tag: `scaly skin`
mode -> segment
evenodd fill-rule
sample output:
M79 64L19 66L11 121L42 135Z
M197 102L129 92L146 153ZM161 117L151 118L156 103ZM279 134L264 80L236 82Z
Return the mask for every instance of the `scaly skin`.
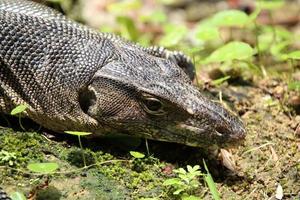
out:
M1 187L0 188L0 200L10 200L12 199L8 197L6 193L5 193Z
M145 48L110 34L103 34L67 19L57 12L42 5L23 0L0 0L0 112L9 113L15 106L26 103L29 107L25 115L45 127L58 132L69 130L93 132L95 136L120 133L157 140L180 143L187 145L211 148L216 146L220 147L238 143L245 137L244 127L239 118L227 111L220 105L204 97L201 92L190 82L194 75L193 66L187 57L178 52L172 52L159 47L153 47Z

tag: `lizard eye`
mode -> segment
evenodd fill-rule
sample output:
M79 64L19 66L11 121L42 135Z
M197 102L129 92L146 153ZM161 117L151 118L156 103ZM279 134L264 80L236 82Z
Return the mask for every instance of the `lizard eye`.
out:
M166 113L163 108L164 108L163 104L159 99L152 97L148 96L144 96L143 101L144 108L147 113L154 115L162 115Z

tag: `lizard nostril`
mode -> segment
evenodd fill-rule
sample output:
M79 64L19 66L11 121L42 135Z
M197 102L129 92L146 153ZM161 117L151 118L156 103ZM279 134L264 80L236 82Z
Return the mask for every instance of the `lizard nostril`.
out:
M225 135L225 137L231 133L230 129L228 127L221 124L222 125L217 126L215 129L218 134L220 134L220 136L224 137Z

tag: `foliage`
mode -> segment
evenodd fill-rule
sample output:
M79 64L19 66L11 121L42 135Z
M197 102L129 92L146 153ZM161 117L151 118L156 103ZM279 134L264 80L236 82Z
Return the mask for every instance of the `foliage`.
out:
M228 76L225 76L225 77L220 78L212 81L212 85L213 85L217 86L221 84L232 77Z
M3 130L0 133L0 146L2 158L1 160L4 158L6 161L2 162L2 160L0 163L1 165L5 165L7 164L11 166L10 164L13 164L13 168L14 167L18 168L24 166L31 160L42 160L42 156L43 154L40 150L42 146L44 150L48 148L48 146L44 144L40 135L32 133L28 133L18 132L17 133L11 132L6 133L8 134L3 134Z
M16 107L11 111L11 115L16 115L21 113L25 111L28 107L28 106L24 104L21 104Z
M295 34L286 29L281 26L272 26L257 23L257 19L262 11L269 13L269 17L272 22L272 13L276 10L280 8L285 4L284 0L269 1L267 0L255 0L255 10L249 15L242 11L238 10L226 10L217 12L213 15L199 21L193 26L188 26L184 22L174 24L170 23L171 20L164 10L160 8L149 12L140 12L143 7L143 1L139 0L127 0L108 4L107 10L114 16L118 26L115 28L102 26L102 30L114 32L132 41L138 42L144 45L160 45L169 48L177 48L192 56L198 69L202 67L219 66L226 76L231 74L226 74L230 69L243 68L241 76L250 78L256 75L267 75L267 69L264 67L269 63L270 59L275 62L281 62L293 59L299 59L299 54L293 49L293 45L297 40ZM240 32L243 36L237 40L233 40L233 32ZM160 33L142 30L144 29L140 27L148 27L146 30L161 28ZM169 0L165 1L159 0L154 3L170 4ZM255 40L254 43L245 36L254 36ZM229 36L224 37L223 30L229 31ZM60 0L53 0L61 3ZM197 52L192 50L197 48Z
M300 91L300 81L292 81L294 82L290 82L288 85L288 89L291 90Z
M133 20L133 19L130 18L126 16L119 16L118 18L117 16L117 21L120 26L120 30L121 34L123 37L133 41L137 41L139 34L140 34L137 29Z
M65 131L65 133L78 136L85 136L90 135L93 133L87 132L73 131Z
M273 10L277 9L281 7L285 4L285 1L283 0L257 0L256 2L256 6L260 8L261 9L269 10Z
M96 163L95 156L94 157L94 152L89 149L79 149L75 148L77 149L72 150L66 155L66 159L70 164L75 166L78 167L84 167L87 165L92 165ZM85 162L84 164L83 156L84 155L86 164Z
M204 179L207 184L214 199L215 200L220 200L220 196L215 183L211 175L205 162L206 161L203 161L204 165L204 167L207 173L204 175Z
M155 159L151 156L144 157L146 156L142 153L134 151L131 151L129 152L132 157L134 157L134 159L132 161L132 169L137 172L141 172L145 170L146 169L146 165L149 164L153 164L155 163Z
M162 46L169 47L175 46L181 42L186 35L188 30L184 25L182 25L168 24L164 26L164 35L160 40L159 44Z
M200 183L198 179L200 175L202 175L199 164L194 166L195 167L191 167L189 164L186 171L184 168L179 168L172 171L178 176L175 178L171 178L164 181L163 185L167 186L171 186L173 189L173 195L178 195L183 199L191 196L200 185Z
M37 173L48 174L53 172L57 170L58 168L59 167L57 163L52 163L54 162L50 163L50 162L48 163L32 163L27 165L27 168L31 171Z
M207 173L205 174L201 173L199 164L194 166L194 167L187 165L187 171L183 168L175 169L173 171L176 175L178 177L168 179L164 181L163 185L167 186L171 186L173 189L173 195L178 196L180 196L181 199L186 200L199 200L200 198L194 195L199 187L200 185L199 178L202 176L205 182L208 186L212 195L214 200L220 200L220 196L217 190L217 188L209 171L207 167L205 161L204 163L204 167Z
M12 110L10 114L14 116L14 115L18 115L19 119L19 124L23 131L24 130L25 132L25 129L22 124L21 121L21 113L23 113L28 107L28 105L22 104L19 105Z
M93 133L87 132L71 131L65 131L65 133L73 135L77 135L78 136L78 140L81 150L83 150L83 148L81 140L81 136L86 136L91 134ZM85 167L87 166L86 161L85 153L82 151L82 155L83 161Z
M134 151L130 151L131 156L133 156L135 158L140 159L145 157L145 155L139 152Z
M125 1L121 1L113 3L108 6L108 11L115 13L122 13L125 9L126 11L139 9L141 8L142 2L138 0L123 0Z
M234 42L231 42L222 46L210 54L210 56L205 59L203 63L222 62L237 60L245 60L250 58L254 55L255 51L254 50L249 44L241 42L236 41L232 41Z
M237 27L243 27L247 25L250 21L250 20L249 16L245 13L241 11L237 10L224 10L226 11L222 11L215 14L212 19L212 23L216 26L222 27L220 26Z
M201 41L208 41L221 38L220 37L220 34L218 28L214 26L207 24L202 24L200 23L195 29L195 38Z
M0 164L3 164L8 163L9 166L13 166L14 165L14 161L17 159L16 154L17 153L11 152L13 153L9 152L5 151L6 150L1 150L0 153Z
M15 192L11 194L10 197L12 200L26 200L26 198L23 193L19 192Z
M283 56L284 59L287 59L300 60L300 50L296 51L294 51L284 55Z

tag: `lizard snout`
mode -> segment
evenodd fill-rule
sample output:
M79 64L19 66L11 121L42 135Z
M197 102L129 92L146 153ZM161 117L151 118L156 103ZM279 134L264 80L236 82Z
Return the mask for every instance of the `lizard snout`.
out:
M224 123L224 121L217 121L215 128L215 135L217 142L221 147L226 146L235 146L243 142L244 139L246 135L246 132L243 124L239 118L235 116L231 116L231 119L227 119Z
M199 95L199 98L193 102L194 107L193 112L186 111L190 114L190 118L182 124L181 123L181 128L186 129L189 133L188 135L194 137L187 137L187 144L198 146L212 146L216 145L219 147L230 147L235 146L242 143L246 135L246 133L243 122L233 113L224 108L221 104L214 102Z

